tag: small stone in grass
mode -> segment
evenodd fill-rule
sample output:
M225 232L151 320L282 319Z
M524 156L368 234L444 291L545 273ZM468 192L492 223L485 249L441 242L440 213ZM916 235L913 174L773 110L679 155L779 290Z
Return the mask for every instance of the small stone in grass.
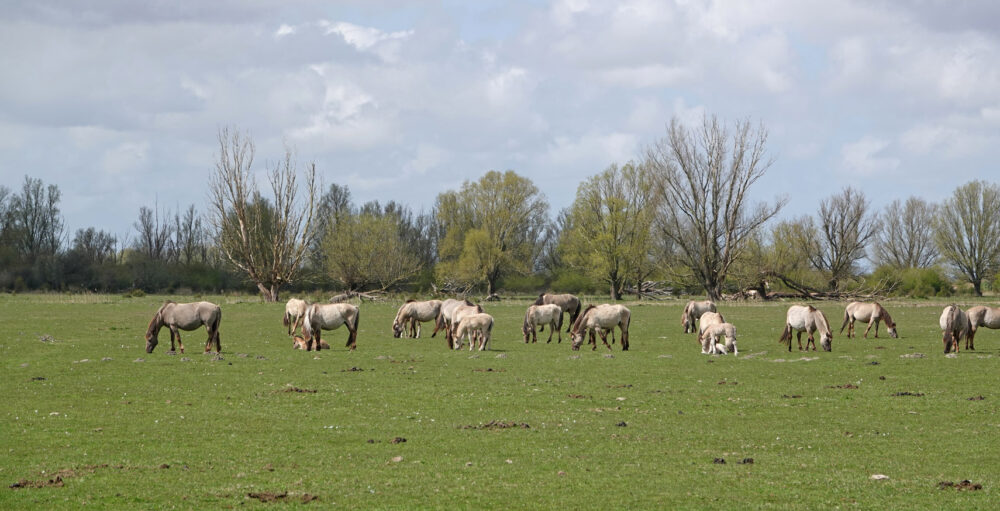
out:
M870 476L871 481L872 480L888 480L889 476L882 474L874 474Z

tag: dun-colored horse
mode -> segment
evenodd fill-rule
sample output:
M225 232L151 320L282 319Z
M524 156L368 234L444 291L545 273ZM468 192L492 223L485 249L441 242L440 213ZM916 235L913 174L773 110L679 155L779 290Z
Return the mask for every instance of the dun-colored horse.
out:
M147 353L152 353L158 342L158 333L163 326L168 326L171 336L171 352L175 351L175 339L180 348L181 353L185 353L179 330L192 331L204 325L208 334L208 338L205 346L205 352L209 352L214 342L216 352L221 352L221 342L219 332L219 324L221 320L221 307L211 302L178 303L171 301L167 301L161 306L152 319L145 335Z
M559 294L541 293L536 301L532 305L541 305L554 304L559 306L562 312L569 313L569 319L567 332L569 332L579 315L581 310L581 302L577 296L570 294ZM560 313L560 326L562 323L562 318ZM545 330L543 325L542 330Z
M533 305L529 306L526 312L522 328L524 342L528 344L530 335L532 342L537 342L536 326L541 325L550 324L549 336L547 342L550 343L554 331L558 333L558 342L561 343L561 328L562 310L557 304L548 304L546 305Z
M709 299L702 301L689 301L686 305L682 313L681 323L684 328L684 333L694 333L699 331L695 324L696 320L702 317L705 312L717 312L715 303Z
M627 351L629 347L629 336L630 310L624 306L620 305L603 304L596 306L592 305L587 307L577 318L571 327L572 339L572 350L578 350L584 341L588 330L596 351L596 345L595 332L600 335L601 339L605 345L610 351L611 347L607 341L607 333L612 332L612 342L614 342L614 328L618 327L621 331L621 345L623 351Z
M939 324L943 335L944 353L948 354L953 348L956 354L959 352L959 340L963 337L967 337L970 329L970 323L967 314L956 305L952 304L944 308L939 320Z
M399 309L392 325L393 336L398 339L405 333L407 337L419 338L421 326L421 322L434 321L439 314L443 302L439 300L418 301L412 300L408 300Z
M343 325L348 329L349 334L346 346L353 351L356 347L359 318L359 307L346 303L334 303L332 304L313 304L307 308L303 326L303 331L307 351L314 349L319 350L321 346L321 330L333 330Z
M842 334L846 326L848 329L847 338L854 337L854 321L860 321L867 322L868 325L863 336L866 338L873 325L875 326L875 333L874 337L878 339L878 328L880 321L884 321L888 332L891 338L897 338L896 324L892 319L887 310L877 302L872 303L852 302L845 307L844 321L840 331Z
M796 331L800 351L802 351L801 337L802 331L808 331L808 336L806 351L811 343L815 352L816 348L813 332L819 331L821 335L821 345L825 351L831 351L833 335L825 315L819 310L810 305L802 306L797 305L789 307L786 316L786 325L779 342L787 343L788 351L791 351L792 332Z
M984 327L992 329L996 329L1000 328L1000 308L996 308L985 306L976 306L969 308L966 312L969 323L969 331L966 337L966 350L974 350L974 339L976 332L979 327Z

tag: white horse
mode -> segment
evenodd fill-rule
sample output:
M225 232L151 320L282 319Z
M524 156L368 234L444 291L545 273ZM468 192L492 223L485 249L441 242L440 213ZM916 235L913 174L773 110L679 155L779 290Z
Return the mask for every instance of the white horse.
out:
M562 322L562 312L569 313L569 326L567 333L581 312L581 302L577 296L570 294L561 294L541 293L532 305L541 305L556 304L561 308L560 319L560 329ZM542 330L545 330L543 325Z
M313 304L307 308L303 326L303 332L306 344L306 351L314 349L319 350L321 345L321 330L333 330L343 325L348 329L349 335L346 345L352 352L356 347L359 318L359 307L346 303L334 303L332 304Z
M451 333L449 329L452 323L452 316L455 309L461 305L472 304L467 300L447 299L443 300L437 317L435 321L435 330L430 337L435 337L438 331L444 330L447 343L450 349L452 345Z
M959 339L968 336L970 328L970 323L968 315L954 304L944 307L944 309L939 319L939 325L943 333L944 353L949 353L953 348L956 354L959 352Z
M833 335L825 315L819 310L810 305L802 306L797 305L789 307L786 316L786 325L779 342L787 343L789 352L791 349L792 332L796 331L800 351L802 350L801 335L803 331L808 331L808 338L806 346L807 351L810 343L814 346L812 350L816 351L814 332L819 331L821 335L820 343L825 351L831 351Z
M393 336L397 338L401 337L405 333L407 337L420 338L421 323L435 320L440 312L442 301L438 300L419 301L411 300L407 300L399 309L392 325Z
M533 342L537 342L536 326L548 324L550 325L549 337L547 342L550 344L553 331L558 332L558 342L561 343L561 332L562 308L558 305L553 303L545 305L532 305L528 307L522 328L523 337L525 343L529 343L529 332Z
M447 326L446 334L450 347L458 350L461 346L461 342L456 338L455 331L463 319L467 316L484 312L483 308L479 305L468 301L465 301L454 308Z
M684 327L684 333L693 333L697 331L695 324L696 320L701 317L705 312L717 312L715 303L709 299L704 301L689 301L686 305L682 314L681 323Z
M221 342L219 332L219 326L221 319L221 308L216 304L209 302L178 303L168 300L157 311L149 324L145 337L146 343L146 352L151 354L158 343L158 333L163 326L167 326L170 330L171 342L171 352L175 352L175 337L181 353L185 353L179 330L192 331L204 325L208 334L208 338L205 346L205 352L209 352L214 342L216 352L221 352Z
M730 323L724 322L708 326L702 333L703 342L702 353L713 354L724 354L731 352L738 356L738 349L736 343L736 331L735 326ZM725 336L725 344L719 344L719 338Z
M494 322L494 318L490 315L485 313L474 313L466 315L458 322L458 326L455 328L454 341L456 350L462 347L462 339L467 336L469 337L469 350L472 351L477 344L478 338L478 349L481 351L487 348L491 339L491 335Z
M875 333L874 337L878 339L878 327L880 321L884 321L889 334L891 338L897 338L896 325L886 309L878 303L850 302L845 309L844 321L840 331L842 334L846 326L848 330L847 338L854 337L854 321L861 321L869 323L863 335L866 338L873 325L875 326Z
M595 332L599 334L604 343L610 351L611 347L607 341L607 332L612 332L612 342L614 342L614 329L616 325L621 331L621 345L623 351L627 351L629 347L629 326L631 313L629 309L621 305L602 304L597 306L592 305L587 307L577 318L571 328L572 338L572 350L579 350L580 346L584 341L588 330L595 351L596 347Z
M306 309L309 305L307 301L295 298L290 298L286 304L283 320L283 325L288 327L288 335L293 336L296 330L300 327L305 315Z
M974 339L977 329L982 326L992 329L996 329L1000 328L1000 308L996 308L985 306L975 306L968 309L966 313L969 323L969 331L966 337L966 350L974 350Z
M704 335L706 330L711 326L725 323L725 320L720 313L710 311L702 314L698 320L699 324L697 342L703 346L703 350L702 353L707 353L708 351L704 342Z

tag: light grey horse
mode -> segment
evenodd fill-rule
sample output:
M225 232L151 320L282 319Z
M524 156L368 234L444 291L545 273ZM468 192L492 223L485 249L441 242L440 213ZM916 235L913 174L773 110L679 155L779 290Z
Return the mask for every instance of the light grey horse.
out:
M572 338L572 350L579 350L580 346L584 341L588 330L596 351L595 332L599 334L606 347L611 348L607 341L607 335L610 330L614 343L614 329L616 325L621 331L621 345L623 351L627 351L629 347L629 338L630 310L624 306L620 305L603 304L598 306L590 305L577 318L571 328Z
M985 306L975 306L969 308L966 312L969 323L969 331L966 337L966 350L974 350L974 339L976 332L979 327L984 327L992 329L996 329L1000 328L1000 308L996 308Z
M422 322L432 321L436 319L440 312L442 301L438 300L417 301L413 300L407 300L399 309L392 325L393 336L398 339L405 333L407 337L419 338Z
M956 354L959 352L959 339L967 336L970 329L970 323L967 314L954 304L952 304L944 308L939 320L939 325L943 333L944 353L948 354L953 348Z
M562 312L569 313L569 319L567 332L569 332L579 315L581 310L581 302L577 296L570 294L561 294L541 293L532 305L541 305L554 304L559 306ZM562 323L562 314L560 314L560 326ZM544 325L541 329L544 331Z
M526 312L522 328L523 337L526 344L531 336L531 342L537 342L537 335L535 326L549 324L550 328L549 336L547 342L551 344L551 338L554 332L558 332L558 342L561 343L561 326L559 323L562 317L562 310L557 304L548 304L544 305L530 305Z
M880 321L884 321L889 334L891 338L897 338L896 324L892 319L887 310L877 302L870 303L858 302L850 302L845 309L844 322L840 330L841 334L846 326L848 329L847 338L854 337L854 321L861 321L869 323L863 335L866 338L873 325L875 326L875 333L874 337L878 339L878 327Z
M793 305L787 310L785 328L779 342L787 343L788 351L791 351L792 331L796 332L800 352L802 350L801 337L802 331L808 331L808 336L806 351L811 343L815 352L816 350L814 332L819 331L821 335L821 345L824 351L831 351L833 335L826 317L822 312L810 305Z
M283 320L283 325L288 327L288 335L293 336L295 332L301 325L307 308L309 304L307 301L295 298L290 298L286 304Z
M152 353L158 342L158 333L163 326L168 326L171 336L171 352L175 351L175 339L180 348L181 353L185 353L179 330L192 331L204 325L208 334L208 338L205 346L205 352L209 352L214 342L216 352L221 352L221 342L219 332L219 324L221 320L221 308L216 304L209 302L178 303L171 301L167 301L158 310L152 319L145 335L147 353Z
M699 341L700 339L700 332L695 323L705 312L717 312L715 303L709 299L702 301L688 301L682 313L681 323L684 328L684 333L692 333L699 332Z
M356 347L356 342L359 320L359 308L353 304L343 303L334 303L330 304L314 304L308 307L306 313L303 325L303 331L307 351L314 349L319 350L321 346L321 330L333 330L343 325L348 329L349 334L346 346L353 351Z

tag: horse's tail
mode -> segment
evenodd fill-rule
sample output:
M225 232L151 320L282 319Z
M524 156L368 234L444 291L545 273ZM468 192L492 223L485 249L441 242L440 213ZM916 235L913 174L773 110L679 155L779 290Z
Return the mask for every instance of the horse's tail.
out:
M307 307L304 316L302 327L302 331L306 340L309 341L312 337L313 334L312 319L313 312L317 305L314 304Z
M360 307L355 309L353 324L349 329L350 331L348 340L346 346L350 348L351 350L355 349L360 317Z
M850 321L850 316L849 312L847 308L845 308L843 319L843 323L839 333L843 333L844 330Z
M492 332L494 324L494 319L491 317L489 322L485 330L482 342L482 348L485 349L489 344L492 336Z
M573 310L570 315L570 325L567 330L568 333L579 316L581 311L582 301L577 298L576 302L576 306ZM560 312L560 330L561 328L561 323L562 319L561 318L562 314Z
M623 352L629 350L629 329L631 314L628 309L623 309L624 315L622 319L620 324L622 329L622 341L621 343Z
M791 325L786 323L783 333L779 339L779 343L785 344L791 349L792 334L792 330Z
M215 315L214 321L212 327L212 341L214 344L218 353L221 353L221 338L219 328L221 321L221 314L222 316L221 308L218 309L218 314Z
M285 311L283 318L283 326L289 327L290 323L289 312Z

